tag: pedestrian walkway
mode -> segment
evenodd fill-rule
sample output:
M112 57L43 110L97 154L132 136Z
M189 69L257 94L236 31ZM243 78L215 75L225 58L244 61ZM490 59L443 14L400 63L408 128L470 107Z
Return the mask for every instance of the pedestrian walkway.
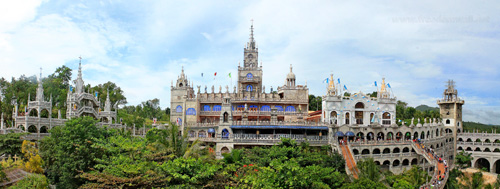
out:
M356 166L356 163L352 154L350 151L348 146L347 143L341 143L340 145L342 152L343 155L345 160L346 160L346 165L351 173L352 173L354 178L358 179L359 177L358 175L359 171Z
M419 154L423 155L429 162L430 159L430 163L433 163L435 167L433 176L432 177L431 181L420 187L423 188L437 188L442 189L445 185L448 178L448 171L447 166L444 159L435 154L433 150L427 147L419 141L415 141L412 145L412 147L416 148L415 151Z

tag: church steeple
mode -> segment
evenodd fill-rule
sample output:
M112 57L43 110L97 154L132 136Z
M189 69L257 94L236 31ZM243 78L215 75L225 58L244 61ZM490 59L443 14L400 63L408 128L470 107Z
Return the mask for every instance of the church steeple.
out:
M251 20L252 22L250 29L250 35L249 42L247 44L247 49L255 50L256 49L254 37L253 32L253 19Z

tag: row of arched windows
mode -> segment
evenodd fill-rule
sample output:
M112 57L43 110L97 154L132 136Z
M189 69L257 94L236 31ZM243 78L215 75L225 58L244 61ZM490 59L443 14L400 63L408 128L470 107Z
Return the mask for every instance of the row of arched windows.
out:
M221 111L221 105L214 105L212 109L209 105L204 105L203 107L203 111ZM263 105L262 107L261 105L260 111L271 111L271 107L268 105ZM285 112L295 112L296 110L294 106L288 106L285 108ZM254 105L250 105L249 108L249 109L254 110L258 110L258 106ZM282 106L280 106L276 105L275 108L277 108L277 111L282 111L284 110ZM178 106L177 109L178 111L176 112L182 112L182 107ZM242 105L238 105L237 108L240 109L244 108L246 106ZM231 109L234 110L234 107Z

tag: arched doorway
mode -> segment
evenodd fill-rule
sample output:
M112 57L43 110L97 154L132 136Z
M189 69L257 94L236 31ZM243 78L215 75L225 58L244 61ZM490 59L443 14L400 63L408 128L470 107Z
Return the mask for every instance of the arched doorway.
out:
M32 117L38 117L38 110L36 109L31 109L29 112L29 116Z
M376 148L377 149L374 149L372 154L380 154L380 149Z
M356 135L357 138L361 140L364 140L364 133L362 132L358 132Z
M388 148L385 148L383 151L383 154L388 154L392 151Z
M359 102L355 104L355 109L358 109L355 112L355 114L356 124L361 125L363 124L363 117L364 111L363 113L362 109L364 109L364 104L361 102ZM359 111L360 109L362 110L360 111Z
M383 132L379 132L377 135L377 140L384 140L384 133Z
M40 117L43 118L49 118L50 115L48 110L46 109L42 109L40 112Z
M227 153L231 153L230 152L229 148L225 147L221 148L221 154Z
M409 164L409 160L408 159L404 159L402 163L403 166L408 166Z
M387 140L393 140L394 136L393 138L393 133L391 132L390 131L387 135Z
M413 139L418 139L418 132L415 132L414 135Z
M479 169L481 170L486 169L488 173L490 170L490 163L487 159L483 158L478 158L480 159L476 160L474 167Z
M349 125L350 123L350 116L349 112L346 112L345 115L345 124Z
M400 165L400 161L398 160L394 160L393 163L393 167L396 167Z
M494 172L498 174L500 174L500 159L498 160L496 160L493 166Z
M363 149L361 153L362 155L369 154L370 154L369 150L367 149Z
M367 140L374 140L374 133L373 132L369 132L367 135Z
M48 133L48 129L47 126L42 126L40 129L40 133Z

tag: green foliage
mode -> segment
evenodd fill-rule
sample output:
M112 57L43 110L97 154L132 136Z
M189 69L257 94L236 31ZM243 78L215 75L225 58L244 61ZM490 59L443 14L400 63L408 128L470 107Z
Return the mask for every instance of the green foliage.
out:
M12 189L48 189L49 187L48 179L43 175L39 174L31 174L33 175L29 175L24 178L16 183L16 184L10 187Z
M399 100L397 101L396 110L396 118L398 121L398 124L400 125L403 123L398 120L400 120L404 121L406 125L410 125L411 123L411 119L414 118L414 123L412 124L417 124L417 120L420 118L422 124L424 120L426 118L439 118L440 118L440 112L438 108L435 108L424 105L417 106L417 108L411 107L405 102ZM428 119L427 123L431 120Z
M187 157L189 158L178 158L172 161L169 161L159 166L161 172L171 177L170 185L178 185L185 184L193 186L202 186L210 180L222 166L217 163L210 163L202 161L203 160Z
M93 146L95 142L106 137L109 133L105 129L97 128L95 124L96 122L92 117L83 117L81 118L71 119L66 122L65 126L55 127L50 130L51 135L42 139L40 147L40 153L43 159L45 170L50 181L56 184L58 188L76 188L85 182L81 179L76 177L79 171L87 172L97 164L96 159L100 158L103 154L102 150Z
M308 106L309 111L313 111L322 110L322 97L320 96L315 96L311 94L309 96L309 108Z
M496 125L487 125L479 123L473 122L463 122L463 128L464 132L481 132L491 133L496 132L497 128L499 131L497 132L500 132L500 126Z
M359 170L359 178L365 178L369 180L377 182L381 179L380 168L378 165L376 165L372 158L365 158L367 159L363 159L357 162L357 166Z
M464 175L461 171L456 168L455 168L451 170L450 170L448 179L446 183L445 187L449 189L458 189L460 188L460 184L458 182L457 178L458 178Z
M389 188L380 182L374 181L373 181L367 178L363 178L365 177L359 179L355 179L352 183L346 184L342 186L342 189L361 189L359 188L368 189L384 189Z
M28 133L10 133L8 134L4 134L0 135L0 155L5 154L9 154L13 156L15 155L19 156L23 156L22 155L21 149L23 140L20 140L20 137L27 134Z
M0 166L0 183L6 180L8 180L6 173L2 170L4 169L1 163Z
M471 162L473 159L473 158L470 153L466 152L462 150L461 152L457 153L456 157L455 158L455 164L459 166L460 168L464 168L470 166Z

